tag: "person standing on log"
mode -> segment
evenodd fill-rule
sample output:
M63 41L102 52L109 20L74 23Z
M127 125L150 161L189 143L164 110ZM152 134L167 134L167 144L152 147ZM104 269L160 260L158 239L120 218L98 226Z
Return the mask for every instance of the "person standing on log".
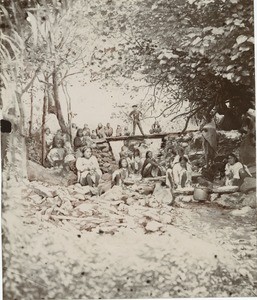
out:
M140 116L142 116L142 113L138 110L137 105L133 105L132 107L133 109L131 113L130 112L129 117L132 119L133 123L133 135L135 135L136 126L138 126L139 129L142 135L144 135L144 134L141 124L140 120Z
M212 163L215 157L216 152L217 148L217 136L216 125L214 121L209 115L206 119L207 123L205 124L201 130L202 132L203 142L203 146L205 154L205 159L207 167Z

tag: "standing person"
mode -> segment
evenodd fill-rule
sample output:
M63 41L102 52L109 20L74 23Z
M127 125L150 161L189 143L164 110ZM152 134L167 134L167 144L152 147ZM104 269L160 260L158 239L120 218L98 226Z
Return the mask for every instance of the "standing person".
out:
M76 166L78 173L78 182L83 186L88 185L92 187L94 186L97 187L102 174L96 157L92 155L92 149L89 147L85 147L83 153L83 157L79 157L76 162Z
M162 168L153 157L153 155L152 151L147 151L146 154L146 158L144 162L142 167L141 174L143 178L152 177L161 176L163 172L162 173Z
M173 173L172 171L173 176L174 184L173 183L174 188L183 188L189 186L191 186L192 170L191 166L188 162L188 159L184 156L179 158L179 163L175 163L173 167Z
M110 125L110 123L107 123L106 127L105 128L105 134L107 137L111 137L113 134L113 129Z
M116 136L122 136L122 129L120 125L117 125L116 134Z
M225 167L225 174L226 178L225 185L228 186L240 186L243 182L244 178L248 177L252 177L251 173L250 172L247 167L240 162L239 161L235 154L231 153L228 156L228 162Z
M205 159L207 167L212 163L215 157L216 152L217 148L217 137L216 126L214 121L209 115L206 119L207 122L203 127L201 131L202 131L203 142L203 146L205 154Z
M140 119L141 116L142 118L142 113L137 109L137 105L133 105L132 107L133 109L131 113L129 115L133 122L133 135L135 135L136 126L138 126L140 131L143 136L144 134L141 124Z
M121 186L123 185L125 178L126 180L129 176L128 162L127 162L126 158L121 158L119 162L119 169L115 171L114 172L112 175L112 185L116 185Z

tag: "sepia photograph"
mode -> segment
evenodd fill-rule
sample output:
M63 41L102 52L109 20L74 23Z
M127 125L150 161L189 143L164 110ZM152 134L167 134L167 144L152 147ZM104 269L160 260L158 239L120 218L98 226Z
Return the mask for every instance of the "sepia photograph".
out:
M2 261L2 300L18 300L129 299L220 298L257 297L256 126L255 115L254 4L252 0L0 0L0 62L1 197Z

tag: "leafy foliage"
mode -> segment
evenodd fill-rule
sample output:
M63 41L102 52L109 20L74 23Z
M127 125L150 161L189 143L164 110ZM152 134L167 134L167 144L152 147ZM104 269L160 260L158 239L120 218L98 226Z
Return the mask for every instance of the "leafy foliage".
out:
M240 126L240 117L248 108L253 106L254 67L253 50L253 7L251 2L243 0L217 1L206 1L180 0L174 1L161 0L157 1L107 1L99 12L95 3L91 8L90 15L102 20L102 30L103 42L115 35L120 41L107 49L98 48L94 57L94 62L106 76L122 76L126 78L133 78L139 73L138 80L146 79L154 88L151 103L161 100L164 93L172 99L164 99L171 112L175 113L174 107L178 103L189 100L190 108L187 113L189 118L197 115L199 119L213 111L236 117L238 121L236 127Z

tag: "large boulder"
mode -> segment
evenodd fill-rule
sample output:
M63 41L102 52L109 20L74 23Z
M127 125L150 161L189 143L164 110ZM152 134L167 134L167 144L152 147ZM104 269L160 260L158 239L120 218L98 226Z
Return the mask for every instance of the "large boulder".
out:
M65 171L61 168L57 169L51 168L45 168L42 166L34 162L29 160L27 164L27 168L28 176L29 181L39 181L47 183L53 185L67 186L75 183L77 179L77 176L72 172L67 172Z
M256 178L246 177L244 180L243 184L240 187L240 191L244 193L246 193L250 191L256 190Z
M240 145L239 152L240 160L243 164L250 165L255 165L256 159L256 147L255 143L251 134L247 134L243 140Z

